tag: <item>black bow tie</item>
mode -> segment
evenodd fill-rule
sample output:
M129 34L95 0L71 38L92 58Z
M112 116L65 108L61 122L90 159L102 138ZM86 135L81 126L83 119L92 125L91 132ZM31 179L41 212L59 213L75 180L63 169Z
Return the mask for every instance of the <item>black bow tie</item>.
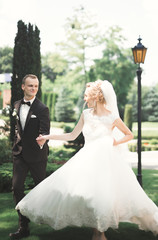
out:
M21 103L22 104L28 104L26 105L31 106L31 104L28 100L28 102L25 102L23 99Z

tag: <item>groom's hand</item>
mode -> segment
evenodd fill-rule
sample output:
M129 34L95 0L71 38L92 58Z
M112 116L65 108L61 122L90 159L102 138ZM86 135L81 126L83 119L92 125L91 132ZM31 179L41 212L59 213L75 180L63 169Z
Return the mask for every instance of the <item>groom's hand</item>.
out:
M46 140L47 139L43 139L39 138L42 137L41 133L37 139L36 137L36 140L41 149L42 149L44 144L45 144Z

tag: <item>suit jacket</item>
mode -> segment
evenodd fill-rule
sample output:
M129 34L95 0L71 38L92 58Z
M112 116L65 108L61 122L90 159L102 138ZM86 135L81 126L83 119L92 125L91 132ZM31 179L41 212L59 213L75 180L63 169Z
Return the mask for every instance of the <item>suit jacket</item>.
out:
M36 97L32 104L28 113L25 125L24 130L22 130L19 114L22 99L16 102L15 101L14 107L16 110L17 114L16 119L15 134L15 138L12 151L13 152L13 156L17 156L21 154L26 162L30 162L45 161L47 160L48 150L48 146L47 141L44 145L42 149L39 148L41 147L37 144L36 139L39 135L40 134L44 135L49 134L50 126L49 111L47 107L39 100Z

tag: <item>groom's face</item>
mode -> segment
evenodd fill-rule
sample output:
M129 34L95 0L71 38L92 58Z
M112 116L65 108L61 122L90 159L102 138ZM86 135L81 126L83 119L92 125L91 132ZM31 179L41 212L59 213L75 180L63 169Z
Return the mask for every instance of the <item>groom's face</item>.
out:
M24 96L26 100L30 100L34 97L35 97L38 91L39 83L38 79L36 78L32 78L28 77L25 81L25 82L26 83L22 84L22 88L24 92Z

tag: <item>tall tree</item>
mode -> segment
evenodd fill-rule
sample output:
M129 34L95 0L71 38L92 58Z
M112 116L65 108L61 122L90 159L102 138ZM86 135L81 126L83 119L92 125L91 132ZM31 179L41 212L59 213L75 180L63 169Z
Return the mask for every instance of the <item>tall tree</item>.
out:
M58 43L58 44L65 54L65 58L68 60L70 68L73 69L78 68L80 73L83 77L82 78L82 82L84 86L87 81L88 81L87 71L89 68L89 62L90 60L88 54L88 50L93 47L97 45L98 36L99 36L97 32L97 24L91 20L93 19L93 18L90 13L89 13L82 7L81 7L74 10L74 14L71 18L67 18L67 21L65 25L66 42Z
M55 116L57 120L57 121L62 122L73 122L74 120L74 115L75 113L73 103L70 97L71 95L71 93L64 85L61 89L61 90L57 99L57 101L55 107Z
M34 30L34 26L29 23L27 26L21 19L17 24L18 30L17 34L15 38L15 43L13 55L13 73L11 85L11 109L13 109L13 106L14 102L22 98L23 96L23 91L21 90L21 86L23 77L27 74L36 74L39 80L39 90L37 95L40 99L41 95L41 66L40 45L40 39L39 35L40 33L36 25ZM11 112L10 118L11 120L11 139L13 139L14 133L14 129L15 121L12 115L12 110Z
M54 82L57 76L63 76L66 72L68 68L68 64L66 60L58 53L47 53L46 55L42 56L42 72L46 77L46 78L51 80L51 82Z
M146 94L145 103L143 107L143 110L145 113L147 119L146 119L147 121L156 122L158 121L158 92L154 89L156 88L151 88L147 95Z
M128 99L127 103L132 105L132 117L134 122L137 122L138 118L138 90L137 81L133 83L131 89L130 87L130 91L128 93ZM151 87L146 86L142 86L141 100L142 102L142 117L141 115L142 121L148 121L149 114L148 109L149 105L148 104L150 101L150 95ZM157 99L155 98L154 98L155 100ZM157 92L158 94L158 91Z
M124 107L127 102L127 96L130 89L130 87L133 81L134 80L136 67L133 62L131 50L129 49L125 49L123 46L125 40L123 36L121 34L121 28L120 28L116 26L109 28L109 29L106 33L105 37L101 40L104 41L106 47L104 51L103 50L103 55L101 59L99 59L95 60L96 77L103 80L106 79L110 81L113 85L117 95L118 105L122 115L123 115L123 111Z
M5 46L7 47L1 48L0 49L0 73L10 73L12 72L12 68L13 54L13 50L12 48Z

